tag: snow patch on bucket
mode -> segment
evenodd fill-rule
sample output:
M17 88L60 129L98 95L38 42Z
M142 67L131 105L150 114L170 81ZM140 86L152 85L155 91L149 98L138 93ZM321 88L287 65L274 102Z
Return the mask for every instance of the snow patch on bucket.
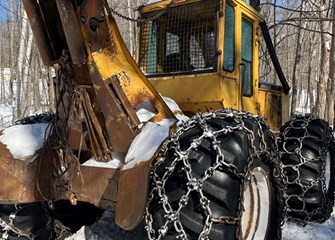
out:
M16 159L20 159L22 160L30 158L34 156L38 150L42 148L45 141L45 137L49 135L46 133L49 124L45 123L38 123L40 124L17 125L9 127L3 130L3 134L0 137L0 142L7 146L12 155Z

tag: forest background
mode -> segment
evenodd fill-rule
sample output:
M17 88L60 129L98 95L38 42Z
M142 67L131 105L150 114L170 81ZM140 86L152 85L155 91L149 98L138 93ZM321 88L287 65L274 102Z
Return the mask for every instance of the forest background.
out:
M335 52L335 0L251 0L251 4L259 4L260 12L265 16L279 60L291 88L291 103L288 107L292 113L314 113L325 119L332 124L334 120L335 79L335 66L334 62ZM25 13L22 8L21 1L15 0L0 0L0 107L6 110L8 114L0 114L0 126L8 125L25 116L46 111L54 111L53 93L54 89L51 83L53 73L52 68L43 66ZM261 39L260 50L260 80L278 84L279 83L264 43ZM109 0L110 7L122 14L132 18L137 18L137 8L148 1L146 0ZM115 16L121 32L132 55L134 56L137 36L135 22L125 20Z

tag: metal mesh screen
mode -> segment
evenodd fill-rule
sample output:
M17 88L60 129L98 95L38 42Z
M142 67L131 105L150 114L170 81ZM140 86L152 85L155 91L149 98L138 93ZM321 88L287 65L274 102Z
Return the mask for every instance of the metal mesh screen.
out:
M154 20L143 23L141 22L139 58L139 65L146 75L151 76L186 73L190 73L208 71L213 71L216 67L216 48L217 44L216 35L216 22L218 7L218 1L211 0L172 8L164 15ZM147 17L157 14L157 11L143 16Z

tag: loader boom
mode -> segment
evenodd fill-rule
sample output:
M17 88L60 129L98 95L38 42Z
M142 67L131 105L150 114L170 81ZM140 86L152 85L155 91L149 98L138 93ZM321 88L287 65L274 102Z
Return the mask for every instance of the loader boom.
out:
M99 0L49 0L45 1L31 0L22 0L23 4L33 31L44 64L54 66L56 70L56 77L54 81L56 92L56 111L50 135L37 157L29 161L12 158L10 151L1 143L0 173L5 183L0 185L0 201L8 203L22 203L68 199L74 204L78 201L90 202L102 208L116 212L116 222L125 229L132 229L137 225L143 214L147 196L149 170L151 159L138 163L135 167L124 169L124 158L131 144L146 122L141 122L134 109L145 102L151 106L153 116L149 121L155 123L168 119L172 122L176 121L174 115L137 66L122 39L115 21L110 12L107 1ZM118 169L109 168L107 164L114 160L122 161ZM85 166L86 161L91 160L106 167Z

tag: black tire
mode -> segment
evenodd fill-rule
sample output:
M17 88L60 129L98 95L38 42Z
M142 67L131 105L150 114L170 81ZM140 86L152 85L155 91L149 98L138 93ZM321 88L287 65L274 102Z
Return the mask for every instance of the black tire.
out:
M92 224L99 220L104 211L89 203L80 202L75 206L71 205L68 201L65 200L55 201L53 210L49 208L46 203L35 203L18 205L10 204L0 204L0 229L4 232L5 225L1 223L2 219L8 227L10 221L10 217L15 212L15 218L12 225L16 226L7 232L10 240L26 240L30 237L34 236L34 240L64 239L79 230L83 226L87 226ZM23 236L25 233L28 237ZM23 235L18 232L21 231Z
M28 204L0 204L0 229L4 233L9 235L8 240L24 240L29 239L29 237L19 236L18 232L14 229L6 231L3 229L8 226L10 222L9 217L16 212L13 224L18 231L22 231L22 233L30 236L34 236L34 240L48 240L54 239L61 240L80 229L82 226L86 226L95 223L102 215L104 211L89 203L80 202L75 206L71 205L69 201L62 200L54 202L54 208L50 209L45 202L39 202ZM15 124L20 125L24 125L36 123L50 123L54 116L52 113L43 113L38 115L27 117L17 121Z
M284 180L286 187L284 194L284 200L286 207L286 214L289 219L301 220L305 222L324 222L329 218L333 210L334 202L334 159L335 155L334 150L334 140L332 130L327 122L313 115L297 116L285 124L281 129L281 135L279 143L280 156L283 167Z
M30 239L39 240L43 240L54 239L53 222L48 213L46 207L43 203L33 203L29 204L23 204L19 205L9 204L0 204L0 218L1 223L0 225L1 233L4 239L15 240L26 240ZM14 219L12 223L13 227L10 226L11 219L9 218ZM8 234L8 238L4 237ZM8 230L5 229L8 227Z
M48 210L47 204L43 202L35 202L37 203L21 204L0 204L0 232L4 239L15 240L25 240L34 238L34 240L47 240L55 238L55 234L53 226L54 222L50 216ZM38 123L49 123L53 119L54 115L51 113L44 113L37 115L28 117L18 120L14 125L24 125ZM10 222L12 221L9 219L14 217L11 227ZM4 237L8 234L8 238ZM4 229L8 228L8 230Z
M71 204L68 200L61 200L54 203L54 208L49 210L50 216L55 219L61 222L70 232L74 233L78 231L82 226L87 226L92 224L98 221L101 217L104 211L104 210L98 208L94 205L86 202L78 202L75 206Z
M214 217L224 216L227 221L223 223L213 223L208 234L209 239L254 239L260 240L271 239L281 239L281 232L282 210L280 184L280 170L274 142L274 138L262 120L247 113L234 112L230 110L225 110L195 116L189 121L181 125L168 141L167 147L162 150L152 171L152 189L149 195L149 200L145 216L148 232L151 239L157 239L159 235L164 239L175 239L179 234L188 239L198 239L204 232L204 225L210 214L207 205ZM252 223L250 229L246 229L249 224L241 224L251 216L249 209L256 209L269 213L257 216L254 211L250 211L259 223ZM199 180L207 174L211 176L203 182L202 188L192 187L190 179ZM254 194L250 194L255 199L255 205L243 198L252 190ZM265 185L265 192L259 188L261 181L258 182L258 175ZM266 227L261 231L262 236L257 236L260 226ZM190 191L189 197L185 198L186 193ZM243 205L251 208L243 210ZM262 199L259 194L263 194Z

